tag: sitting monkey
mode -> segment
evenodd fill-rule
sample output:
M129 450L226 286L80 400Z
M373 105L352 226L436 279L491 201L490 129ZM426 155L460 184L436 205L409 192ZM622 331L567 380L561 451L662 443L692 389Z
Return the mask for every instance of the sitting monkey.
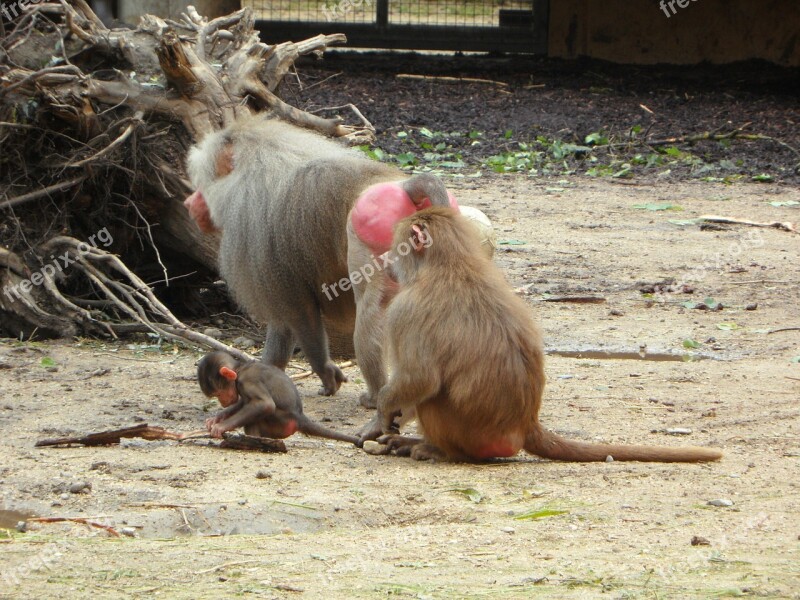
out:
M207 354L198 364L198 381L202 391L208 397L216 397L224 409L206 421L206 427L213 437L221 437L223 433L242 427L247 435L277 439L284 439L298 431L308 435L349 442L355 444L358 440L355 436L339 433L326 428L308 418L303 412L301 397L290 377L277 367L260 362L242 363L226 352L218 351Z

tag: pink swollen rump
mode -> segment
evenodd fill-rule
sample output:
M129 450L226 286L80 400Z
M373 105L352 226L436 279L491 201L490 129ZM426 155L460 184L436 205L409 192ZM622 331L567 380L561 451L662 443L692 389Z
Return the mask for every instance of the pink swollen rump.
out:
M397 222L419 210L431 207L431 200L427 198L417 207L399 183L380 183L370 187L363 192L356 201L351 213L351 223L356 234L374 253L379 255L390 249L393 236L393 229ZM450 206L457 210L459 209L457 202L452 193L448 191Z

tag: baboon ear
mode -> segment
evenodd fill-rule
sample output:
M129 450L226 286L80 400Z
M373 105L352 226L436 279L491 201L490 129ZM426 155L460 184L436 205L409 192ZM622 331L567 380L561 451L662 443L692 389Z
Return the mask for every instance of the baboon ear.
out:
M430 237L426 228L422 224L416 223L411 226L411 233L410 240L415 251L419 253L430 246Z
M215 165L215 174L217 178L225 177L234 170L233 151L233 145L230 141L226 141L220 148L219 152L217 155Z
M227 367L221 367L219 372L222 377L229 381L235 381L237 378L237 374L234 370Z

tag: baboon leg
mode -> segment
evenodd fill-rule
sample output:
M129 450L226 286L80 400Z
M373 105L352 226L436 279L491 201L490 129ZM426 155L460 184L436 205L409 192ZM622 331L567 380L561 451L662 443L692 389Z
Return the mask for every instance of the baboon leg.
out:
M273 365L283 370L285 370L294 351L294 336L291 330L287 325L272 323L268 325L264 349L262 353L262 361L267 364Z
M346 377L337 365L331 361L328 349L328 340L319 310L315 308L306 312L306 318L303 322L295 323L292 329L312 369L321 378L322 386L319 391L319 395L332 396L337 392L342 383L347 381Z
M377 404L377 394L386 383L387 379L383 348L383 308L382 304L383 288L380 280L374 280L366 285L359 300L354 333L354 347L359 366L369 389L359 397L361 405L370 408L375 408Z

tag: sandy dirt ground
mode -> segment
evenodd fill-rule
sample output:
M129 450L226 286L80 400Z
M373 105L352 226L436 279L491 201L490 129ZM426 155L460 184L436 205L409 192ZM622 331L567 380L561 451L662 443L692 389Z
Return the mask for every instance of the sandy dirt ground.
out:
M404 458L371 456L346 444L294 436L285 455L222 451L199 443L129 441L117 447L36 449L35 440L147 423L178 431L197 430L214 407L201 396L193 377L198 352L136 339L114 343L86 340L40 343L0 342L0 527L1 598L231 598L533 598L800 598L800 330L800 236L780 230L733 227L706 230L685 221L709 213L767 221L799 221L797 207L771 205L800 199L797 189L778 185L686 183L641 185L582 179L538 180L512 176L454 183L461 202L481 208L493 219L501 243L495 258L543 326L549 357L542 421L560 434L584 441L715 446L726 452L722 462L699 466L626 463L565 464L525 456L485 465L416 463ZM364 386L356 366L346 370L350 380L335 398L319 398L314 377L298 382L308 414L337 429L352 432L371 416L356 401ZM29 523L25 534L13 528L25 513L42 517L82 517L133 535L112 536L107 530L76 523ZM641 292L670 277L696 291L650 295ZM604 297L600 304L544 302L547 295ZM698 310L683 305L710 297L724 305L723 311ZM650 203L679 205L683 211L653 211L634 207ZM664 360L669 355L695 354L696 360ZM576 350L587 352L582 359L563 355ZM634 359L614 358L627 351Z

